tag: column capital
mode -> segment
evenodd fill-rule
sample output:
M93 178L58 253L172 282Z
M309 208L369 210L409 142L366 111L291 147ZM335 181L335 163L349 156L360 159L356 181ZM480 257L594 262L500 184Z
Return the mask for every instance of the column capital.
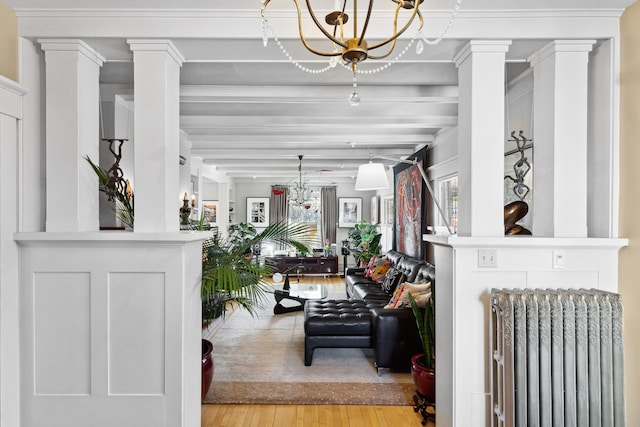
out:
M40 43L42 50L46 52L49 51L66 52L75 51L83 55L94 62L101 68L106 59L84 41L79 39L37 39L38 43Z
M596 41L594 40L554 40L535 52L526 59L533 66L545 60L554 54L562 52L567 53L578 53L582 52L587 53L591 51Z
M168 53L180 67L182 66L185 61L184 57L171 41L167 39L127 39L127 42L130 46L131 51L135 52L138 51L163 51Z
M457 68L473 53L479 52L480 53L506 53L513 42L510 40L470 40L463 48L463 49L454 56L453 61Z

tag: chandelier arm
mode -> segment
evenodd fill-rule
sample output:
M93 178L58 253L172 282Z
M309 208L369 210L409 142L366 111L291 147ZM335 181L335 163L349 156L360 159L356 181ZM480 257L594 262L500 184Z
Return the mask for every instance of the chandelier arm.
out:
M416 15L419 15L420 25L418 30L421 30L423 26L423 21L422 16L418 8L419 3L420 2L416 0L414 8L410 17L400 31L396 32L394 28L394 35L383 41L373 45L369 46L369 50L373 50L377 48L385 45L393 41L394 41L406 31L412 23ZM399 12L401 7L399 4L396 10L396 15L394 21L394 27L397 27L397 20Z
M373 0L370 0L368 9L364 24L358 44L358 46L361 46L364 40L366 31L367 30L371 15L372 11L373 4ZM354 33L357 31L355 25L355 21L354 24Z
M356 38L357 36L357 0L353 0L353 23L352 21L353 27L353 36L351 37Z
M321 32L328 38L335 43L345 48L349 47L343 42L330 34L318 20L314 13L311 5L310 0L306 0L307 7L309 11L309 14L313 21ZM302 30L302 22L301 13L299 5L298 0L293 0L296 6L298 14L299 32L302 41L306 48L314 53L324 56L338 56L334 53L327 54L319 53L308 45L304 37Z
M386 58L392 53L395 48L397 40L393 39L388 51L386 53L379 55L373 55L369 54L367 58L377 60Z
M340 27L340 39L342 40L344 39L343 34L343 24L342 17L344 14L346 6L346 1L348 0L344 0L342 4L341 13L341 14L338 18L339 25L337 22L334 26L333 35L335 38L338 26Z
M387 52L381 55L369 55L369 58L378 60L379 59L383 59L387 57L392 53L395 48L397 40L398 39L394 39L391 44ZM400 8L400 3L396 9L396 15L394 19L393 31L396 32L397 28L397 20Z

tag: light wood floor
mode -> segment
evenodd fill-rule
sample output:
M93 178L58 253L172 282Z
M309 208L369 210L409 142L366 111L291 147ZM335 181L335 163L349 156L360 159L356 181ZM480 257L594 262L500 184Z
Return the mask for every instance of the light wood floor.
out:
M390 427L421 426L421 416L415 413L412 406L366 406L344 405L224 405L208 404L202 406L202 427L243 427L247 426L264 427L314 426L339 427ZM344 286L344 278L332 278L326 279L315 276L306 276L303 280L307 283L319 283L331 286ZM429 422L426 427L434 427L435 423Z
M202 405L202 427L243 427L247 426L264 427L320 426L333 427L394 427L421 426L421 416L413 411L412 406L363 406L341 405L210 405ZM426 427L434 427L435 423L430 421Z

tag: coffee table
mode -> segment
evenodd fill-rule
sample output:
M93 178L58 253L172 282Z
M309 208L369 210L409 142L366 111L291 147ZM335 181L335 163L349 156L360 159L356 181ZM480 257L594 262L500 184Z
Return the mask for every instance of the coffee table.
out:
M316 299L325 299L328 295L328 290L326 286L317 284L309 284L295 283L289 284L287 280L282 288L278 288L274 286L272 292L274 295L276 303L273 310L274 314L280 314L304 310L305 301ZM298 304L291 306L284 306L280 303L284 300L289 300L297 302Z

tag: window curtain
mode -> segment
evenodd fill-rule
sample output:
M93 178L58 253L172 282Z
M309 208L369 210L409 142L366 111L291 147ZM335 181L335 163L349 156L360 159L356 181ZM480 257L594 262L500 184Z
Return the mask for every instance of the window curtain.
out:
M336 192L336 187L321 187L321 232L323 243L327 240L332 243L336 243L337 217L338 212Z
M270 197L270 223L288 222L289 207L288 200L288 186L273 185Z

